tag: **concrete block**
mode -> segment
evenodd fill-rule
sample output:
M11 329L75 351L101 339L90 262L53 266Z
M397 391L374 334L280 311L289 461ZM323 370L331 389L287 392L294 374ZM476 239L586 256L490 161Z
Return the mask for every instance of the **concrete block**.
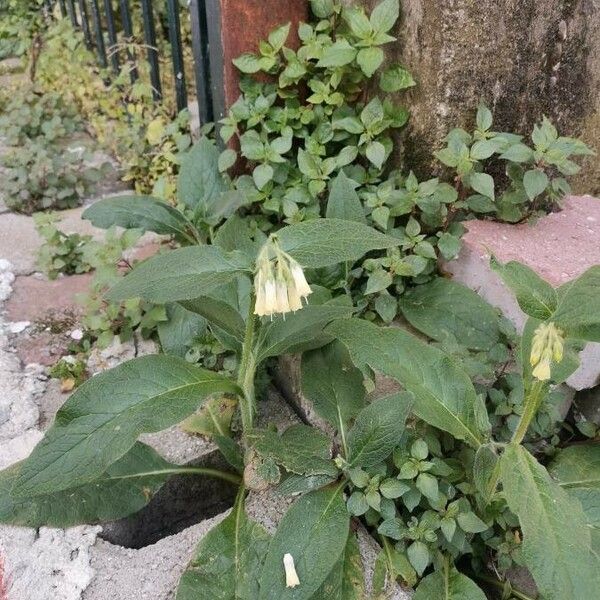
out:
M463 239L463 247L457 259L444 263L442 267L457 281L473 289L491 304L497 307L521 330L527 317L520 309L512 293L489 267L490 254L494 255L502 262L516 260L527 265L555 287L559 286L577 277L590 267L600 263L600 200L587 196L566 198L563 211L547 215L531 225L526 223L515 225L479 220L465 222L468 230ZM577 390L593 387L600 382L600 343L589 343L580 355L582 365L567 381L568 385Z

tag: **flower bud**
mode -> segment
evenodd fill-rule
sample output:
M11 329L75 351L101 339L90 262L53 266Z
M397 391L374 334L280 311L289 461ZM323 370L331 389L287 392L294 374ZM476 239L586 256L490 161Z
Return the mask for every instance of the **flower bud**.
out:
M300 583L297 573L295 569L294 560L292 554L286 553L283 558L286 580L286 587L293 588L299 585Z
M534 368L532 372L533 377L541 381L549 380L551 376L551 364L553 360L557 363L561 361L563 357L564 342L562 332L552 323L541 323L535 331L533 336L530 357L530 363Z
M540 361L536 365L532 372L533 376L540 381L546 381L550 379L551 375L551 363L549 359L545 358Z

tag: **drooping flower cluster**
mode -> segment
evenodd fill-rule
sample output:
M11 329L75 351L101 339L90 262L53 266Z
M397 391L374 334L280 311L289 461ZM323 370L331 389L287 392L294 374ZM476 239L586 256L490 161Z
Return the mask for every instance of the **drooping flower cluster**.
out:
M546 381L550 379L551 373L551 365L552 361L559 363L563 357L563 351L564 341L562 332L552 323L542 323L534 332L530 357L530 363L534 368L532 372L533 376L540 381Z
M298 262L281 249L275 237L271 236L261 250L257 258L257 264L254 284L256 297L255 314L262 316L269 316L275 314L283 314L301 309L303 305L301 301L313 292L307 282L302 269Z

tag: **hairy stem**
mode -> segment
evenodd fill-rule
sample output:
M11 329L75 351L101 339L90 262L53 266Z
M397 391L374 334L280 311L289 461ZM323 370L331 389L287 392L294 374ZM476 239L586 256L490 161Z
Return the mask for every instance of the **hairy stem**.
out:
M247 319L238 378L238 384L241 388L243 392L240 403L243 433L247 433L252 430L255 407L255 398L254 381L256 369L256 361L253 353L256 318L254 314L255 297L252 292Z
M536 380L532 385L524 401L524 410L516 429L511 439L511 443L520 444L523 440L529 427L539 408L542 400L545 394L546 386L543 382Z

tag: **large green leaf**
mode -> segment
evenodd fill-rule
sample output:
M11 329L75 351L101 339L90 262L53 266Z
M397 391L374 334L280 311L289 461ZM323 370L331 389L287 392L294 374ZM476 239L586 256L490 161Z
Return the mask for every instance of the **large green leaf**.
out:
M557 294L553 287L541 278L537 273L527 266L515 261L502 264L492 256L491 263L492 269L497 272L504 282L513 292L521 309L530 316L543 320L550 318L557 306Z
M366 391L363 384L363 376L360 370L353 365L349 357L347 349L337 340L326 346L304 353L301 366L301 382L303 395L310 401L318 415L330 423L338 432L341 439L345 441L347 430L350 422L364 406Z
M291 426L280 435L276 432L268 429L256 429L247 435L248 443L264 458L269 458L280 464L289 472L302 475L325 475L335 478L339 471L331 459L331 439L317 429L306 425L300 424Z
M313 349L331 341L331 337L323 335L323 329L333 321L351 316L354 311L353 307L334 303L328 303L320 305L310 304L295 313L262 320L256 341L256 357L258 363L271 356L278 356L282 354L298 352Z
M179 241L195 242L198 238L198 234L192 223L179 211L162 200L149 196L118 196L104 199L94 203L84 211L81 218L90 220L94 226L106 229L116 225L128 229L136 228L145 231L151 231L163 235L174 235Z
M399 304L404 316L412 326L424 333L434 340L443 341L450 336L456 339L461 345L474 350L488 350L499 341L499 319L496 310L475 292L460 284L443 278L436 278L430 283L418 286L404 295Z
M484 439L480 429L486 431L488 423L479 423L476 415L478 398L469 377L450 357L440 350L426 344L400 328L392 327L381 327L360 319L346 319L330 324L325 330L339 339L349 350L354 363L360 368L368 365L374 369L396 379L415 396L413 411L418 417L475 447L479 446ZM480 414L480 420L485 420Z
M199 368L173 356L159 355L134 359L94 377L77 389L58 412L54 423L27 460L23 461L13 488L14 497L28 497L65 490L94 481L131 448L140 434L159 431L178 423L195 411L205 398L216 392L239 393L238 387L229 379L210 371Z
M226 187L218 168L219 149L206 137L202 137L190 150L185 156L181 164L177 185L177 194L180 202L195 210L198 215L204 217L210 217L217 206L221 193L225 191Z
M199 315L186 309L177 303L173 303L166 306L168 320L158 323L157 330L162 349L166 353L183 358L195 338L202 334L206 329L206 319Z
M584 511L588 525L592 528L592 535L598 536L600 532L600 444L576 444L561 451L549 466L549 472L568 493L579 500Z
M573 281L563 285L558 290L559 304L551 320L566 332L568 336L588 341L600 342L600 266L594 266L587 270L579 277Z
M178 467L167 462L151 448L138 442L127 453L114 463L93 482L69 488L62 491L25 498L14 498L11 493L13 485L20 474L23 463L18 463L0 473L0 522L32 527L46 526L63 528L85 523L89 524L109 521L125 517L136 512L145 506L170 476L177 473Z
M215 326L232 338L235 342L235 349L241 352L241 347L244 339L245 323L239 312L228 303L210 296L204 296L194 299L181 301L180 303L187 310L202 316L213 326Z
M501 458L501 480L508 507L518 516L523 534L522 555L526 565L531 572L541 595L547 600L584 599L595 597L600 583L600 565L597 557L592 551L591 536L581 504L551 479L548 473L521 445L509 444Z
M366 225L353 221L325 218L305 222L284 227L277 234L283 250L287 252L305 268L320 268L346 261L356 261L368 252L373 250L390 248L401 244L403 240L381 233Z
M364 224L366 224L366 219L362 204L355 189L357 184L346 176L342 170L332 182L326 210L326 218L332 218L353 221Z
M425 577L418 586L414 596L414 600L486 600L486 595L471 579L457 571L453 566L443 571L437 571Z
M205 294L235 279L239 274L250 271L250 266L244 256L236 252L226 254L217 246L193 246L179 249L153 257L137 266L108 292L107 298L115 301L138 297L153 302L162 303L193 299Z
M355 534L350 533L342 556L338 565L333 568L329 576L313 597L314 600L320 599L333 600L365 600L365 592L364 569L357 538Z
M343 497L343 485L332 486L311 492L301 497L288 511L282 520L271 542L261 575L259 600L308 600L321 586L339 562L346 546L349 530L349 517ZM283 556L288 553L292 555L300 583L297 587L287 589L283 561Z
M258 596L258 579L269 543L269 534L258 524L247 517L244 509L243 490L241 490L232 512L206 535L199 544L192 560L181 578L176 596L176 600L255 600Z
M412 407L413 399L412 394L404 392L384 397L373 402L362 410L358 415L355 423L348 435L348 455L347 459L351 467L357 467L368 468L384 461L398 444L405 427L405 422Z

